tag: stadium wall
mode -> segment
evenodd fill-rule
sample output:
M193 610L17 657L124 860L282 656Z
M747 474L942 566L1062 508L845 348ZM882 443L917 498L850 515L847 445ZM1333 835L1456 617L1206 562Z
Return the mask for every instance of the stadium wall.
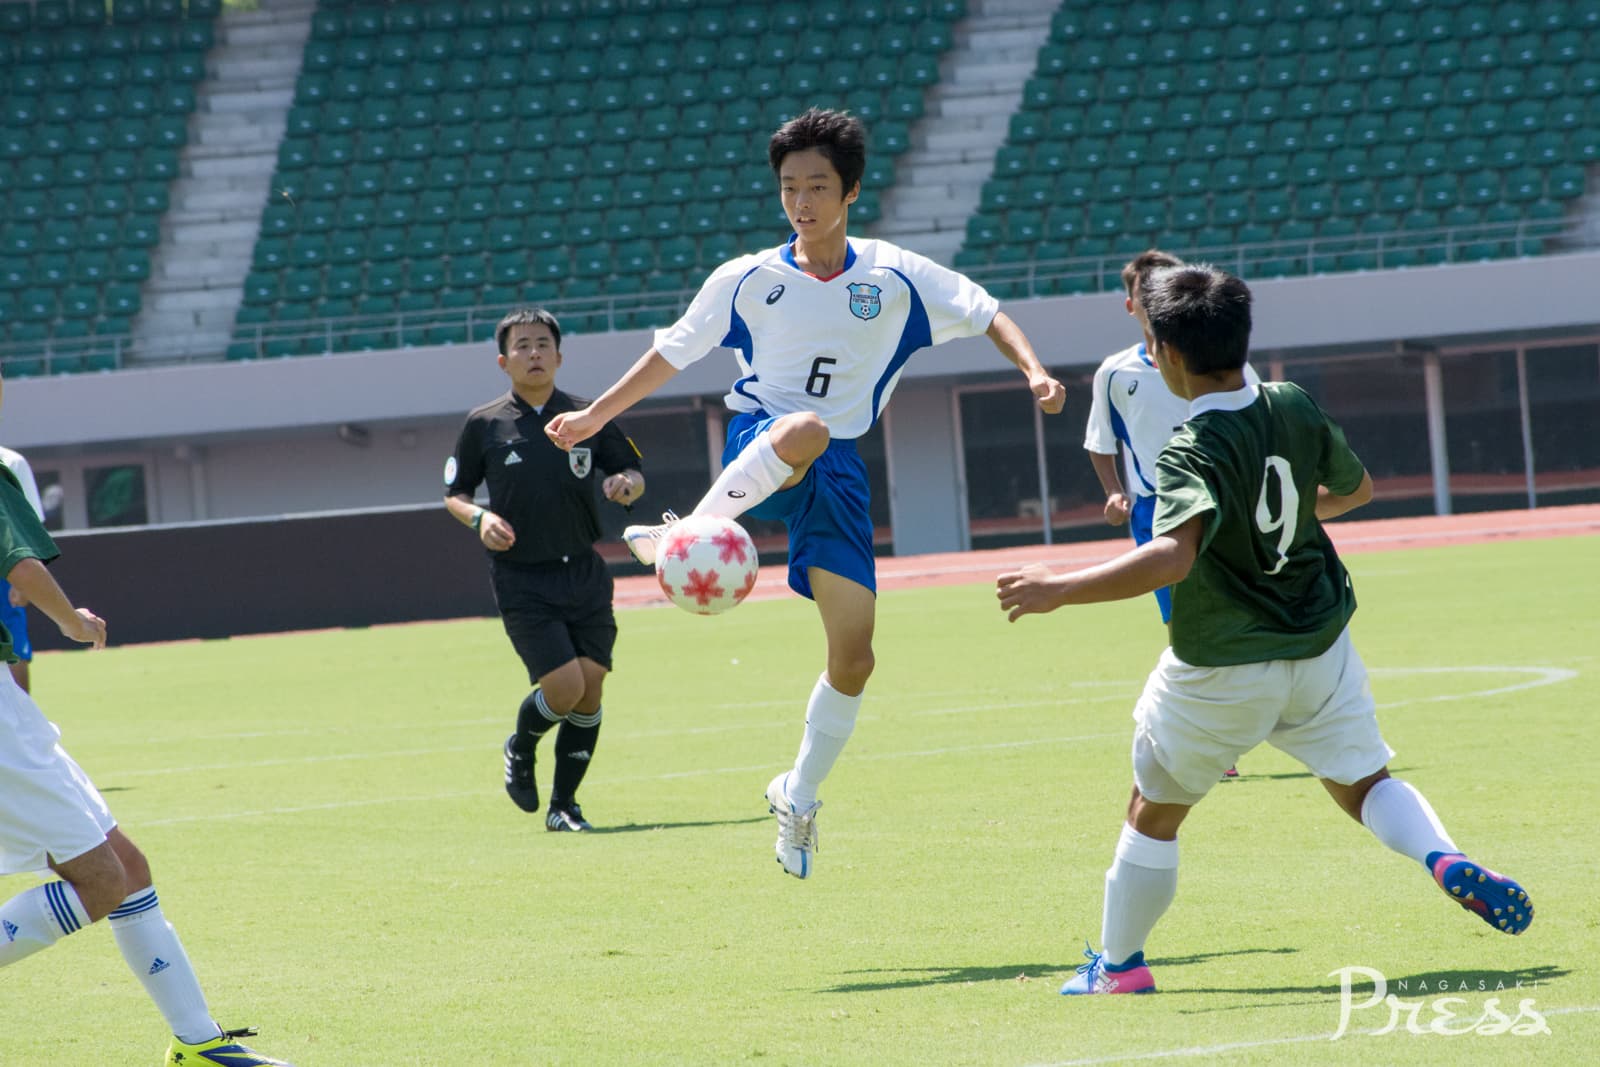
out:
M0 440L61 474L67 528L87 526L81 481L92 468L112 462L138 463L145 469L150 521L165 523L299 513L334 508L437 505L442 464L465 412L506 388L490 345L461 345L266 361L201 363L9 382ZM1256 362L1343 352L1396 352L1399 346L1444 347L1594 329L1600 320L1600 252L1520 260L1268 280L1256 283ZM921 352L909 363L884 433L896 553L959 549L970 545L955 388L967 382L1009 378L1009 371L981 337ZM1117 293L1008 303L1050 367L1080 376L1134 337ZM602 391L651 343L648 330L566 338L561 387L581 395ZM730 379L731 361L718 353L677 376L658 394L663 403L717 403ZM1082 434L1057 420L1048 423L1050 436Z

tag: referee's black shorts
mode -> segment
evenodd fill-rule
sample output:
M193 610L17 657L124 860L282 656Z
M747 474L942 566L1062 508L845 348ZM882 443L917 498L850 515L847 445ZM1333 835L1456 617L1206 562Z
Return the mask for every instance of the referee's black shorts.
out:
M528 669L530 684L575 658L585 656L610 670L617 629L613 609L613 580L602 558L593 550L568 560L531 565L491 560L493 590L508 638Z

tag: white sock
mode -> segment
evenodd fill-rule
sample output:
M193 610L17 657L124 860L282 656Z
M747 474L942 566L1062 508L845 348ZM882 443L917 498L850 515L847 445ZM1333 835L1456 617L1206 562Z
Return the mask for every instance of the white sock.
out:
M90 924L90 919L74 888L66 882L55 881L24 891L0 905L0 967L4 967L50 946L60 939Z
M1379 780L1368 792L1361 809L1361 821L1386 847L1424 864L1428 854L1435 852L1456 853L1460 851L1423 795L1406 781L1390 777Z
M808 703L805 729L793 772L789 777L786 788L789 801L802 808L815 802L818 788L831 770L853 730L863 695L848 696L835 690L823 675L818 681Z
M1102 952L1107 963L1118 966L1143 949L1146 939L1173 900L1176 892L1179 851L1177 841L1163 841L1146 836L1124 822L1113 863L1106 873L1102 937Z
M153 887L130 894L108 918L116 943L125 960L163 1016L174 1035L187 1044L197 1044L219 1036L221 1031L210 1015L205 999L186 953L174 929L164 917Z
M692 514L707 514L735 518L772 495L794 472L794 468L778 457L771 443L770 433L763 432L732 461L724 469L694 510Z

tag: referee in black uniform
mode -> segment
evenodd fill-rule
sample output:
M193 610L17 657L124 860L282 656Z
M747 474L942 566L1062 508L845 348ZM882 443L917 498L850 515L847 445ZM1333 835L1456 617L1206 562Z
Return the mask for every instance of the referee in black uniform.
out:
M602 715L602 686L611 665L616 632L611 575L593 546L600 536L597 495L627 507L645 491L637 449L612 422L592 439L592 447L561 451L545 436L544 425L556 414L583 406L555 387L555 375L562 362L559 321L543 309L521 309L506 316L497 326L498 363L512 381L509 393L470 412L445 470L446 506L456 519L473 530L488 553L494 593L508 637L526 666L533 689L520 706L516 730L504 745L506 791L524 812L540 810L534 767L538 739L557 723L556 764L545 825L552 831L589 831L575 794L593 755ZM488 483L489 508L478 507L472 500L479 484Z

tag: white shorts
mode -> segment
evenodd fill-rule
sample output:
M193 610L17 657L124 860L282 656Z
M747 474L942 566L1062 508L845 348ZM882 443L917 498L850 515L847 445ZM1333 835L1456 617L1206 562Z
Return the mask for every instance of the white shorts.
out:
M1305 764L1317 777L1348 785L1382 769L1394 754L1381 737L1367 673L1346 629L1324 654L1308 660L1277 660L1220 667L1202 667L1186 664L1166 648L1133 713L1136 724L1133 748L1135 782L1142 794L1156 803L1196 804L1239 758L1264 740Z
M0 875L45 871L51 859L59 862L74 859L105 842L107 834L116 824L97 788L59 744L60 732L43 714L30 696L14 683L9 671L0 667Z

